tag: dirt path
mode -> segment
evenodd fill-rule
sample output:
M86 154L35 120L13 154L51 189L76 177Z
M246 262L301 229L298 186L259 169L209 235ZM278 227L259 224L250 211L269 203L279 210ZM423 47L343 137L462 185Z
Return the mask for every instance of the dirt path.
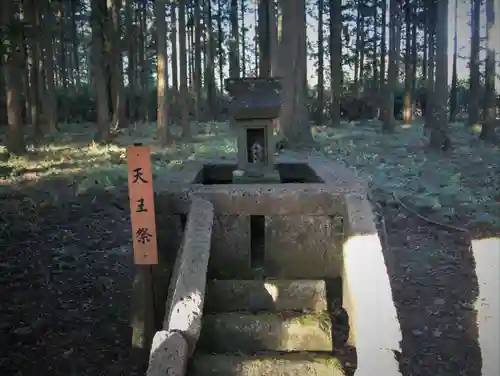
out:
M474 263L469 241L465 234L436 226L424 221L397 204L381 206L381 212L385 220L387 238L385 247L386 259L390 260L390 275L393 292L403 333L402 353L400 358L401 370L404 376L425 376L429 375L452 376L460 375L481 376L481 355L477 340L476 312L473 305L477 295L477 282L474 270Z
M32 208L21 205L14 200L10 202L2 201L1 211L11 210L9 231L5 231L0 238L0 255L2 307L0 311L0 374L5 375L132 375L139 374L130 357L129 303L132 266L130 250L127 246L130 238L129 233L128 213L110 204L109 198L104 195L65 204L58 208L37 208L35 213Z

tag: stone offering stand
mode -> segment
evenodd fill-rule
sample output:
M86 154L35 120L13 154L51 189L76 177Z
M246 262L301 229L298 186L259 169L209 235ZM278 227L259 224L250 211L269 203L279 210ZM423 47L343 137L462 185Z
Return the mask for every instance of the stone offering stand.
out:
M277 110L271 106L254 117L248 108L233 111L233 126L238 132L239 164L187 162L167 182L155 181L159 254L160 264L139 269L134 284L133 318L133 345L149 353L148 375L235 376L294 375L345 375L346 371L336 355L337 330L330 314L335 300L339 299L348 317L348 342L355 348L357 360L356 376L400 375L395 355L400 349L401 333L385 263L365 185L343 166L319 157L275 158L269 131ZM250 88L261 85L255 92L280 89L276 81L242 80L227 83L253 106L258 108ZM165 266L175 264L169 285ZM261 145L254 159L248 149L257 143Z

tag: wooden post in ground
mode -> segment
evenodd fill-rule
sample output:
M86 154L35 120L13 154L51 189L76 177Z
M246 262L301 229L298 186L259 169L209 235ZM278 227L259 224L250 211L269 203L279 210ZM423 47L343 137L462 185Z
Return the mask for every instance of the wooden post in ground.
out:
M152 174L152 170L150 158L150 147L135 144L127 149L128 179L132 229L135 276L133 281L131 315L132 337L132 346L133 356L140 362L147 361L153 337L157 329L158 322L162 319L159 315L155 291L154 270L158 265L158 256Z

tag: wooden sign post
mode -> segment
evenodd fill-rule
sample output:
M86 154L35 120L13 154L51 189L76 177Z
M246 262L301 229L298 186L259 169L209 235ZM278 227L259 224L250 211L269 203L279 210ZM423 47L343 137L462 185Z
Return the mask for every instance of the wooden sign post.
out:
M128 182L131 216L134 259L134 264L149 265L158 264L157 237L156 230L152 170L150 155L151 149L147 146L136 144L127 148Z

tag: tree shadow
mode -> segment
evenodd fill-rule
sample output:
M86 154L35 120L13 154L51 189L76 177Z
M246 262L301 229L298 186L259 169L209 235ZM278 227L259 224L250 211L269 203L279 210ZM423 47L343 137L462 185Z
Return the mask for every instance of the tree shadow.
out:
M468 236L450 229L441 228L403 211L396 203L382 207L381 211L385 224L385 230L380 229L384 238L384 254L390 276L394 299L400 320L403 338L400 362L401 370L404 375L454 375L462 373L469 375L481 375L481 353L478 344L477 317L474 304L478 297L478 286L475 269L475 263L472 253Z

